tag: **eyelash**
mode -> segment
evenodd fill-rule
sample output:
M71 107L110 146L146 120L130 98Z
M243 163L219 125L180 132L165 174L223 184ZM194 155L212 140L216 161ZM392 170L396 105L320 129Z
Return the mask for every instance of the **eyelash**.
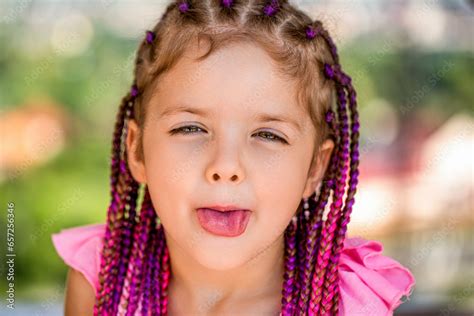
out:
M170 133L171 135L180 134L186 135L189 134L194 134L195 132L184 131L187 129L192 129L194 128L202 130L204 129L194 125L188 125L190 126L185 126L175 129L171 130ZM288 142L284 139L278 136L273 133L266 131L262 131L255 134L261 134L272 135L270 136L274 138L270 138L264 137L264 139L267 139L272 142L279 142L284 144L288 144Z

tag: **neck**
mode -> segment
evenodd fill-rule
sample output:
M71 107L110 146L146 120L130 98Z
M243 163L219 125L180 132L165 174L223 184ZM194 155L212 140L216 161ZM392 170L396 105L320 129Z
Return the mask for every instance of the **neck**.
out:
M182 302L186 302L190 312L207 312L219 310L242 310L243 305L249 306L253 304L261 306L266 302L279 312L284 269L284 240L282 235L271 245L241 266L228 270L223 271L209 269L193 259L188 255L167 236L167 243L170 256L171 273L172 273L169 285L169 309L172 314L185 314L183 309Z

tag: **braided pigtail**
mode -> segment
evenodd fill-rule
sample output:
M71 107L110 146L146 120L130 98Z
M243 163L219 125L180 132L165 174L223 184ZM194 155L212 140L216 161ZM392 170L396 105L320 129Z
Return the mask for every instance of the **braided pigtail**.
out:
M127 291L124 296L126 304L127 312L133 315L138 305L139 295L143 290L142 286L143 284L144 275L143 271L146 271L145 263L148 261L147 258L151 253L153 246L150 239L156 227L156 221L157 217L152 205L148 190L146 190L140 213L140 219L138 225L135 226L134 234L134 242L132 246L132 252L130 262L130 268L127 275Z
M99 285L98 294L94 311L96 315L100 314L115 313L114 307L118 303L121 293L128 262L128 246L131 240L131 233L135 224L135 213L136 201L139 185L134 180L128 168L127 159L123 146L125 121L132 116L132 112L130 108L133 103L133 91L124 97L120 106L117 116L117 122L115 126L112 148L111 177L111 202L108 209L106 230L104 237L104 245L101 260L101 269L99 275Z
M332 205L323 229L322 237L318 254L316 271L312 281L313 290L309 310L309 315L324 315L337 312L339 292L338 283L338 264L344 241L356 190L358 171L358 141L359 135L358 130L359 126L355 91L352 87L350 78L341 69L339 64L331 65L325 64L324 69L326 76L335 82L341 135L338 145L338 178L335 191L335 200ZM338 61L337 52L333 43L323 30L324 36L332 52L334 59ZM351 114L351 133L349 134L348 110ZM346 182L349 174L349 187L346 193ZM344 206L342 205L344 194L346 194Z
M108 209L106 229L104 239L99 276L99 283L94 310L94 315L116 315L119 311L119 304L123 300L122 307L134 310L138 301L138 294L142 277L140 264L145 260L144 254L151 245L145 241L152 232L151 226L153 221L156 221L156 215L149 201L149 196L146 191L140 214L140 220L137 226L137 218L136 209L140 186L133 178L128 166L127 149L125 145L125 140L127 136L127 122L131 119L135 119L134 104L141 93L135 83L128 94L124 97L118 111L114 132L112 147L111 172L111 194L112 200ZM144 45L151 47L156 35L151 31L147 31ZM144 60L137 58L137 67Z
M153 295L155 289L151 289L155 284L161 281L157 278L152 277L156 268L160 269L160 265L156 263L158 257L157 252L157 248L158 242L154 239L158 239L156 226L150 230L149 243L150 245L149 250L150 252L146 259L145 267L143 267L144 271L143 280L143 294L141 304L141 311L142 315L148 315L154 310L149 308L151 304L150 302L154 296Z
M325 314L331 311L337 310L338 299L337 272L338 262L349 219L343 220L346 210L352 206L354 202L353 198L355 191L357 171L357 164L353 164L355 158L351 156L351 173L349 182L353 184L349 187L350 203L346 196L345 206L343 205L349 169L349 151L358 148L358 130L349 134L349 121L347 112L351 110L351 123L358 129L357 113L355 107L355 91L350 84L350 78L341 71L336 47L334 43L320 21L310 22L303 20L306 25L303 29L300 22L290 19L284 31L287 36L296 40L295 44L302 46L308 43L315 45L320 51L322 44L328 48L329 56L323 56L324 61L317 60L321 74L329 80L334 88L337 104L336 113L329 108L325 113L325 122L329 130L329 137L333 139L335 147L330 158L329 165L319 190L318 198L312 196L307 200L309 217L298 214L296 241L298 250L296 255L297 265L296 283L294 289L297 294L290 297L297 297L293 314L314 315ZM323 215L330 196L332 200L326 219L323 221ZM352 100L348 100L348 90L352 90Z
M326 121L330 127L330 129L333 133L333 139L336 145L335 149L332 154L330 159L329 168L323 180L317 202L312 199L309 200L309 209L312 216L307 228L308 232L308 236L305 241L305 247L306 247L304 259L301 263L302 269L304 273L302 276L300 297L298 301L298 312L305 314L308 308L308 303L310 296L312 275L314 274L314 270L316 263L316 256L319 250L321 236L321 232L323 224L323 214L327 204L335 183L336 173L338 162L338 147L339 133L336 124L333 110L328 110L325 117Z
M343 86L346 91L346 96L349 100L349 110L351 114L351 122L350 126L351 132L350 159L349 187L346 195L345 204L338 222L338 231L335 239L330 262L327 272L328 276L325 280L323 297L327 298L324 307L324 311L332 311L332 314L337 314L338 310L338 301L339 295L334 295L334 299L330 301L331 293L338 290L337 284L338 280L338 275L337 270L340 254L342 250L350 217L355 200L354 198L358 181L359 149L358 151L359 137L359 122L357 109L356 94L355 90L351 84L350 78L339 69L336 74L336 80Z
M305 243L307 236L307 231L309 215L309 207L311 198L303 201L303 210L297 214L297 220L296 243L297 248L296 257L296 263L297 271L294 282L295 286L295 295L293 295L292 302L293 312L297 312L298 294L301 290L301 279L304 274L304 267L302 263L305 257Z
M325 134L326 127L322 126L320 130L322 136L332 138L336 145L331 155L329 165L318 191L314 193L306 200L302 201L305 211L298 214L297 248L298 252L296 257L297 261L298 272L296 276L295 294L294 307L294 315L307 315L309 300L311 296L319 295L323 294L315 292L312 282L315 271L317 255L320 250L322 237L322 229L324 224L323 215L327 204L331 194L335 189L336 180L341 178L338 172L340 157L339 158L340 136L341 132L338 129L339 126L335 119L335 115L329 105L329 99L327 104L323 104L321 109L328 108L324 115L324 120L327 127L328 135ZM304 48L308 46L317 50L321 50L320 46L326 44L323 35L324 30L320 21L313 22L308 18L294 20L288 20L282 32L295 43L294 48L299 46ZM318 60L317 64L319 73L318 76L324 77L324 68L322 63ZM331 234L326 236L327 247L330 248ZM323 59L334 61L330 53L328 56L323 56ZM319 268L323 271L317 273L324 273L325 269Z
M154 250L151 257L151 265L149 271L146 276L146 283L150 283L150 290L148 294L147 293L148 298L143 300L143 307L144 311L143 314L147 316L146 312L148 309L152 312L156 312L161 310L162 301L161 288L162 280L160 275L162 267L161 260L163 248L165 247L163 231L160 223L160 227L156 230L156 241L154 241Z
M348 144L347 122L344 118L346 117L344 96L343 92L337 89L338 99L338 115L341 120L341 138L339 143L338 156L338 163L337 178L334 196L334 200L332 204L326 220L324 224L318 253L316 270L312 282L313 290L310 305L311 311L318 315L319 309L319 304L322 299L323 284L326 276L327 268L331 254L333 241L337 227L337 223L340 215L347 174L347 160L346 156Z
M164 234L163 227L161 227L161 233L163 246L161 247L161 251L160 255L161 261L160 263L162 267L160 271L160 277L159 275L161 281L160 286L160 294L159 298L160 308L161 315L167 315L168 305L168 288L170 276L170 272L169 252L167 247L166 247Z
M283 296L281 301L282 305L282 311L283 315L292 315L294 307L295 288L296 268L296 241L295 237L297 228L297 220L295 216L290 223L289 227L285 230L285 267L284 280L282 292L283 292Z

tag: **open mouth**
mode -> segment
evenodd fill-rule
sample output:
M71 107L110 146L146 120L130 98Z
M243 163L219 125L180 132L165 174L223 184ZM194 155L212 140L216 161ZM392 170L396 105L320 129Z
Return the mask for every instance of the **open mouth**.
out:
M246 209L226 210L223 211L210 208L197 208L197 217L202 228L214 235L228 237L236 237L244 233L246 229L251 213L251 211Z

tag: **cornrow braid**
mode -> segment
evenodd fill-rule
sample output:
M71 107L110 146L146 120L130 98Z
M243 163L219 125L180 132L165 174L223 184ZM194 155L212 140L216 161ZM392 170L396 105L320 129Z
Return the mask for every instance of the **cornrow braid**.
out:
M201 6L200 0L177 0L175 4L173 4L177 7L181 17L182 18L184 23L203 23L204 17L200 15L200 11L197 9L200 4Z
M349 76L342 71L335 43L320 21L314 21L284 0L177 0L170 3L158 24L152 29L146 31L137 55L134 80L131 89L123 99L118 110L112 143L111 172L111 201L108 209L98 288L93 315L168 315L168 289L171 272L169 255L164 228L155 211L148 188L135 182L128 167L127 152L125 141L129 119L137 120L140 129L144 126L146 117L145 104L159 76L175 65L195 36L203 35L211 41L208 55L226 41L241 37L248 37L264 47L285 73L294 77L300 84L298 100L307 105L311 119L320 135L320 141L330 137L335 144L320 186L307 200L303 200L284 232L284 271L281 292L281 315L316 315L337 314L339 301L338 265L356 192L359 154L358 149L359 125L355 90ZM144 195L138 215L136 210L140 193Z

